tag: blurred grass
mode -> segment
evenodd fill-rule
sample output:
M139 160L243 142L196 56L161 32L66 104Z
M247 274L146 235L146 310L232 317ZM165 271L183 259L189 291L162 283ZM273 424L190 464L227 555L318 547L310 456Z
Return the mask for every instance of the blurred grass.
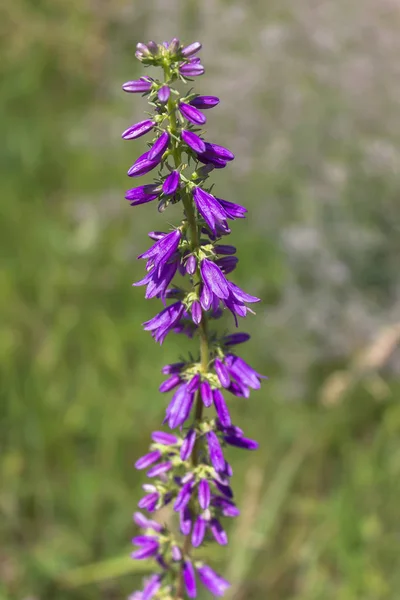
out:
M123 201L126 170L143 146L121 143L119 135L131 120L139 119L145 103L121 96L120 83L139 74L132 55L136 41L149 38L202 39L207 71L198 88L222 96L221 107L209 117L210 136L235 150L237 167L215 177L222 196L245 203L251 210L248 220L233 227L241 261L234 280L264 299L257 316L242 325L254 336L243 355L270 379L248 403L232 400L232 413L248 434L260 440L262 449L251 457L232 451L236 494L244 515L230 531L230 551L209 549L211 561L233 578L232 600L397 600L400 583L399 538L400 411L397 342L365 371L359 368L359 353L398 326L400 280L398 270L400 219L399 211L398 10L391 2L255 2L251 8L239 2L180 3L72 0L16 0L1 9L2 49L0 102L2 171L0 305L2 315L0 429L0 599L79 600L123 598L140 583L137 567L128 559L131 515L139 498L141 481L131 466L162 419L163 401L157 392L161 365L184 352L178 339L169 339L160 350L139 327L157 308L157 303L144 303L141 290L129 286L142 275L134 256L147 245L146 231L163 227L165 217L144 206L132 212Z

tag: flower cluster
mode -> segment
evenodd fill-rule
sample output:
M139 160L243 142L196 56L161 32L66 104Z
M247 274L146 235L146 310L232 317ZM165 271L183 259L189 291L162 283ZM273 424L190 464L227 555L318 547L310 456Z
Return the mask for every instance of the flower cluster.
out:
M259 389L262 376L235 353L235 347L250 338L245 332L220 336L210 330L210 322L222 316L224 307L231 312L236 323L250 311L248 305L260 301L227 279L238 263L235 246L221 243L222 238L230 233L229 221L244 218L247 211L243 206L215 196L207 183L212 169L226 167L235 157L226 147L205 140L199 127L206 123L205 111L218 105L219 98L187 92L184 96L176 87L205 72L197 54L201 47L198 41L185 47L176 39L161 45L151 42L137 45L136 57L146 66L161 67L164 74L163 81L149 76L125 83L122 90L131 93L140 93L147 98L153 112L148 118L129 127L121 136L128 141L153 132L154 139L127 172L133 178L158 170L154 182L129 189L125 196L132 206L158 201L158 211L180 202L183 208L183 220L169 232L152 231L148 234L154 244L137 258L146 260L146 274L135 286L145 286L145 298L160 298L165 308L143 325L160 345L171 331L200 339L200 350L197 358L167 365L162 369L166 379L160 386L160 393L174 392L166 410L164 421L173 432L153 431L150 451L136 462L136 468L145 470L150 482L143 485L144 495L139 502L139 508L151 514L170 503L177 516L177 526L175 531L137 511L133 520L144 532L132 540L137 549L131 555L136 559L155 558L159 571L147 579L142 590L134 593L130 600L196 598L198 578L214 596L222 596L230 584L209 566L193 557L193 549L211 540L226 546L228 539L222 520L239 515L230 484L232 469L224 455L224 447L229 446L249 450L257 449L257 443L246 437L240 428L232 424L225 394L248 398L251 389ZM186 286L172 283L177 273L186 278Z

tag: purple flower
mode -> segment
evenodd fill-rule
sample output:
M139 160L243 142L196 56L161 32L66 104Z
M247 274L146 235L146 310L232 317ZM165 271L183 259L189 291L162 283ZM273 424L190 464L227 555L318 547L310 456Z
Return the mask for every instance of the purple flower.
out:
M206 149L202 156L204 158L212 160L221 160L225 162L225 163L234 160L234 154L224 147L219 145L210 143L206 143Z
M156 431L152 433L152 440L156 443L169 446L172 445L176 445L178 442L178 438L174 435L166 432L160 431Z
M159 546L158 542L153 542L142 546L139 550L137 550L132 553L131 552L131 557L134 559L140 560L152 557L156 555L158 551L159 547Z
M126 92L133 93L144 93L150 91L152 86L152 82L145 78L140 78L142 79L127 82L122 85L122 89Z
M200 392L203 403L206 408L210 407L213 401L213 397L212 392L210 385L207 381L203 381L201 384L200 388Z
M132 284L135 286L147 285L145 296L146 299L157 297L165 299L167 288L175 275L178 267L178 262L174 261L166 264L161 263L157 266L152 268L146 276L141 280Z
M198 489L198 494L199 504L202 509L205 510L209 507L210 503L211 497L210 487L208 482L206 479L202 479L199 484Z
M194 124L202 125L206 123L206 118L199 110L192 106L188 104L180 102L178 107L181 114L185 118L190 122Z
M154 463L161 458L161 453L158 449L154 451L149 453L145 455L136 461L135 466L136 469L144 469L148 467Z
M185 483L179 492L176 498L174 505L174 511L180 511L187 506L190 500L193 485L193 481L188 481L190 482Z
M245 214L247 213L247 209L239 204L234 203L218 198L217 199L224 210L226 215L229 219L234 220L240 218L245 218Z
M192 56L198 52L199 52L203 45L199 42L193 42L193 43L183 48L181 51L182 56L186 58Z
M150 150L147 154L147 159L151 161L155 161L160 162L163 155L168 147L170 137L167 131L161 134L161 135L154 144Z
M172 429L181 425L185 422L189 415L194 401L194 393L188 390L188 384L182 384L176 391L166 412L166 417L169 427Z
M217 543L221 545L226 545L228 542L228 538L226 533L219 521L215 518L214 517L211 521L210 525L210 529L213 536Z
M166 235L158 241L148 250L137 257L140 259L148 259L147 267L157 269L160 274L160 267L164 266L178 249L182 235L181 230L177 229Z
M153 529L154 531L161 532L163 528L163 526L157 522L149 519L139 512L135 512L133 516L133 518L135 522L140 528L145 529Z
M244 303L249 303L258 302L260 299L246 293L231 282L226 279L218 266L214 263L207 259L203 259L200 268L203 281L203 288L200 301L204 310L208 310L214 299L222 300L229 310L234 314L241 316L245 316L248 309Z
M192 303L191 310L192 318L193 322L197 325L199 325L202 319L202 308L200 303L197 299Z
M235 247L231 245L215 244L214 246L214 250L215 254L222 255L227 255L227 256L235 254L237 251L236 247Z
M141 186L129 190L128 189L124 197L131 202L131 206L135 206L149 202L157 198L161 192L160 186L153 184L149 184Z
M152 130L155 125L155 122L151 120L146 120L139 122L125 130L122 135L122 139L129 140L139 138L147 133Z
M158 477L163 474L164 474L169 471L172 467L172 466L171 462L163 462L165 463L160 463L151 468L147 473L148 478Z
M207 527L207 523L200 515L196 520L193 527L192 535L191 540L193 547L199 547L203 542Z
M149 172L156 167L159 163L161 159L151 160L149 159L148 152L146 152L139 157L128 171L128 176L135 177L143 175Z
M211 505L215 507L220 510L223 516L231 518L239 516L240 512L235 505L234 502L223 497L219 496L213 496L211 500Z
M164 85L159 89L158 94L158 98L160 102L164 104L168 102L170 95L170 89L168 85Z
M184 362L177 362L179 363L174 363L165 365L162 369L161 372L164 374L169 374L180 373L185 364Z
M229 334L223 338L223 344L226 346L230 346L240 344L245 342L249 340L250 339L250 335L246 333L243 333L239 332L237 333Z
M168 379L162 383L159 387L159 391L162 393L169 392L182 382L181 378L178 374L174 374Z
M228 274L232 272L236 267L239 260L237 257L233 256L224 256L224 257L217 259L215 262L222 271L224 274Z
M201 96L199 95L194 98L189 102L190 104L191 105L203 110L212 108L219 104L220 100L218 97L214 96Z
M151 600L160 589L162 583L162 579L161 575L154 575L149 578L143 590L141 600Z
M195 572L192 564L190 560L186 560L183 564L182 572L187 594L189 598L196 598L197 594L196 585Z
M171 554L174 561L180 561L182 558L182 553L178 545L173 545L171 549Z
M182 316L185 307L182 302L179 301L166 308L150 320L143 324L146 331L150 331L156 342L162 344L168 332L172 329Z
M182 64L179 68L179 73L185 77L194 77L203 75L205 71L204 66L198 63L185 63L187 64Z
M222 596L225 592L230 586L229 582L224 579L219 575L213 571L210 567L204 564L196 565L196 566L200 579L203 585L208 588L209 591L216 596Z
M193 150L199 154L203 153L206 149L206 144L198 135L193 132L189 131L183 129L181 133L182 140Z
M191 529L192 525L191 515L189 507L186 505L183 509L179 511L180 529L181 533L186 536L190 534Z
M215 358L214 363L214 367L217 375L220 382L223 387L228 387L230 382L230 378L228 370L224 364L219 358Z
M175 193L178 188L180 180L180 175L178 171L174 170L168 175L163 184L163 188L162 189L164 194L168 196L168 195L172 195L175 194Z
M190 429L187 434L185 438L181 447L180 454L181 459L184 461L188 459L191 456L196 439L196 431L192 429Z
M224 437L224 441L228 444L240 448L250 450L256 450L259 446L257 441L242 437L237 437L232 435L228 435Z
M213 466L216 471L223 471L225 467L225 459L217 435L212 431L208 431L206 435L210 459Z
M201 188L196 186L193 190L193 196L197 209L209 227L213 234L217 234L217 226L224 231L228 228L226 218L226 214L220 204L214 196Z
M260 389L260 379L265 378L256 371L241 358L232 354L227 354L225 361L228 370L231 375L240 385L256 389Z
M150 512L154 512L158 503L159 499L159 495L157 492L153 492L145 496L139 501L138 506L140 508L148 510Z
M197 266L197 261L195 256L194 255L190 255L187 260L186 263L185 269L188 274L192 275L196 272Z
M225 428L231 425L231 419L229 411L222 393L218 388L213 391L213 399L215 408L219 419L221 423Z

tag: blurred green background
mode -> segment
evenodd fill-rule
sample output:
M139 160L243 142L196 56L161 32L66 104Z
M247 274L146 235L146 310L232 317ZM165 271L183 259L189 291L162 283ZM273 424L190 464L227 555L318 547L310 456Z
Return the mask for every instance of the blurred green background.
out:
M166 400L158 394L161 365L179 356L181 339L170 337L160 349L140 325L160 308L157 302L143 302L143 288L130 288L144 271L135 256L150 244L145 233L175 219L174 211L160 216L152 205L131 209L123 197L130 182L124 173L144 148L144 142L121 142L120 133L144 114L145 100L121 93L121 83L142 73L134 55L136 42L178 36L185 42L202 41L206 75L195 82L197 91L222 97L221 105L208 115L209 140L225 144L237 154L235 164L214 176L221 197L247 205L250 218L233 225L233 237L241 259L233 280L263 299L256 315L240 325L253 336L242 355L270 379L249 401L232 399L232 413L248 435L261 441L259 453L232 452L234 488L243 516L231 527L229 549L206 548L207 559L234 583L227 600L398 600L400 585L400 407L398 402L400 363L400 234L399 184L400 170L400 7L394 0L279 0L179 2L175 0L7 0L0 10L2 59L0 101L2 174L0 304L1 308L0 501L0 600L106 600L124 598L139 585L145 567L129 559L132 518L143 480L133 468L134 461L146 448L151 430L160 427Z

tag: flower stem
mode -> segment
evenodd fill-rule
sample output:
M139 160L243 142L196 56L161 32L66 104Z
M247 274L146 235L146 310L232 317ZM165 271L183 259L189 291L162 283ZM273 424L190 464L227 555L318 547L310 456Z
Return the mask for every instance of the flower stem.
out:
M193 253L198 250L200 246L200 242L199 229L197 224L194 203L191 195L185 191L181 195L186 217L187 218L191 249ZM207 320L206 315L203 310L202 319L198 328L200 339L200 369L202 373L207 373L210 354L208 335ZM171 96L167 104L169 119L170 133L177 138L177 130L176 103ZM195 412L193 426L202 420L203 408L202 398L198 389L196 396L195 405ZM181 151L179 147L179 143L175 143L172 154L176 169L178 169L181 163ZM196 270L193 276L194 289L200 290L201 281L202 282L199 265ZM199 447L197 439L191 455L191 462L194 468L198 463L198 453ZM184 555L189 555L191 547L191 537L190 534L185 537L183 548ZM176 600L182 599L184 590L183 577L181 575L177 588ZM165 81L169 81L170 73L165 69ZM194 522L194 516L192 513L192 522Z

